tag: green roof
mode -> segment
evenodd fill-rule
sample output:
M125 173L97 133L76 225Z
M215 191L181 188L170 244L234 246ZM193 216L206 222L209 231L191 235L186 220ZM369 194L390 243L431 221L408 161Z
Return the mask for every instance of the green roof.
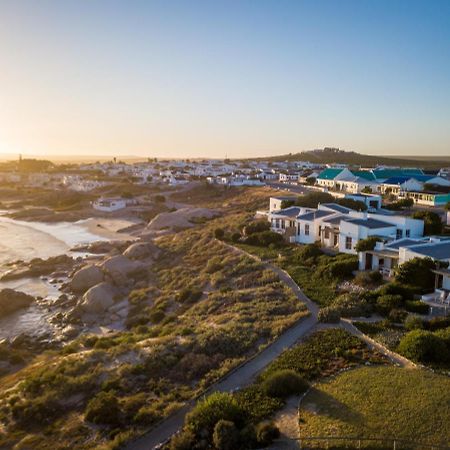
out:
M369 171L359 170L354 170L356 171L351 171L353 175L354 175L361 178L372 181L375 180L375 177L373 173Z
M374 170L373 173L376 179L385 179L394 177L398 177L416 175L423 175L423 171L419 169L377 169L379 170Z
M342 172L343 169L335 168L327 168L320 173L317 178L319 179L323 179L332 180L338 175Z

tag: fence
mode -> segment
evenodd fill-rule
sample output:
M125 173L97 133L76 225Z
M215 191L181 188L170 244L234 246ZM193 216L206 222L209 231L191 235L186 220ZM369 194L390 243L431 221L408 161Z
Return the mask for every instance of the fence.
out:
M342 437L332 436L322 437L304 437L294 440L298 442L298 448L303 450L314 449L340 450L347 449L384 450L450 450L449 446L427 444L400 439L390 438L373 438L351 437Z

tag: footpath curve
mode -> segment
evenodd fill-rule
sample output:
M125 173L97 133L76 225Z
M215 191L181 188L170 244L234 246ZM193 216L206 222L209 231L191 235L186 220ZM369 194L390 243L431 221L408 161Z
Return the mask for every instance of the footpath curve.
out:
M286 349L293 346L296 342L311 332L318 322L317 315L319 310L318 306L307 297L291 277L283 270L276 266L262 261L258 258L236 247L223 243L227 246L237 252L257 260L267 268L276 272L282 282L292 289L298 300L305 304L310 313L308 317L302 319L287 330L260 352L230 372L223 378L204 391L201 397L216 392L229 392L247 385L251 383L257 374L281 354ZM128 450L150 450L167 441L173 435L182 428L186 414L196 405L198 398L190 401L182 408L159 423L156 427L137 439L128 443L124 448Z

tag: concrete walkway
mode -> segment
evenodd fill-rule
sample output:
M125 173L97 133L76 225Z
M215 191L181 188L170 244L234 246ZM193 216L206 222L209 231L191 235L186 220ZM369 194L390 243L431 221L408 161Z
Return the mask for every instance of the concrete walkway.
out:
M404 368L413 369L418 368L416 364L408 359L390 350L386 347L363 333L352 323L350 319L341 319L340 326L366 343L368 347L376 350L386 356L393 363L399 366Z
M301 302L305 304L311 314L307 318L301 320L286 331L275 341L255 356L233 370L224 378L211 386L203 394L208 395L214 392L229 392L252 383L256 375L288 348L293 346L300 339L310 333L317 323L318 306L309 300L290 276L283 270L266 262L260 262L266 267L276 272L282 281L290 287ZM186 414L194 407L196 400L192 400L178 411L170 416L146 434L134 441L128 443L125 448L129 450L152 450L159 444L167 441L174 434L182 428ZM244 254L260 261L259 259L236 247L228 246L235 251Z

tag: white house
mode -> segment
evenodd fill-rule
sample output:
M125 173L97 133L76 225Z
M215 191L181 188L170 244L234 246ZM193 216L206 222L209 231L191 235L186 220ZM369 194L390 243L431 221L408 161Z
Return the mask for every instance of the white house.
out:
M307 244L318 242L324 247L333 248L343 253L356 254L355 246L359 241L371 236L379 236L392 240L407 237L415 238L423 236L424 221L399 215L378 213L358 212L334 203L320 204L317 209L294 207L279 210L274 208L279 205L273 200L268 218L271 223L271 229L276 232L284 234L289 241Z
M99 211L107 212L111 212L126 208L127 204L127 200L122 198L100 198L92 203L93 208Z

